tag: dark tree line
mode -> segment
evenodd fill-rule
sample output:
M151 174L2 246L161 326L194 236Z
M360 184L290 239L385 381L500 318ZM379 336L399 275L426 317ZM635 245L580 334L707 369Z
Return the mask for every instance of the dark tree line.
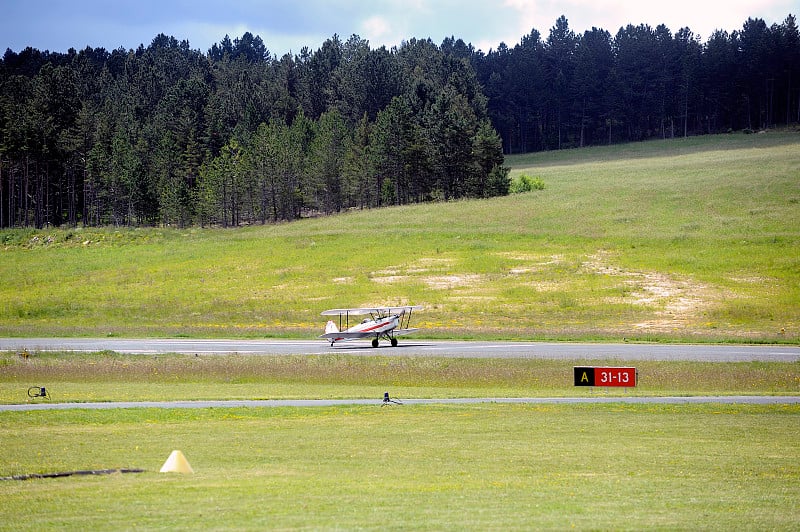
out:
M204 54L171 37L159 34L148 47L112 50L96 49L51 53L28 48L17 54L8 49L0 65L0 226L93 225L207 224L234 225L296 219L302 215L432 200L501 195L509 191L508 169L503 167L502 141L490 123L485 99L470 61L447 54L429 40L410 40L398 49L372 49L357 35L343 42L335 35L314 52L304 48L297 56L272 57L260 38L247 33L240 39L225 38Z
M673 34L666 26L628 25L613 36L606 30L594 28L579 35L571 31L564 16L558 19L545 40L535 29L512 48L503 45L485 55L458 41L448 40L442 46L446 52L470 58L487 96L492 123L502 137L506 153L524 152L741 130L756 130L800 121L800 39L794 15L789 15L782 24L767 26L763 19L748 19L738 32L716 31L704 44L686 27Z
M703 45L685 28L673 36L666 27L628 26L612 36L599 28L575 36L562 16L544 41L535 29L511 50L504 45L486 54L452 37L438 46L428 40L413 39L396 48L371 49L366 41L354 35L344 42L335 35L314 52L305 47L298 55L272 56L260 38L247 33L233 41L227 36L205 54L163 34L136 50L91 48L55 53L28 48L18 53L8 50L0 63L0 227L60 225L235 225L295 219L308 214L426 201L502 195L509 191L508 169L503 166L503 153L529 151L773 126L800 119L800 46L794 16L768 28L761 19L748 19L741 31L716 33Z

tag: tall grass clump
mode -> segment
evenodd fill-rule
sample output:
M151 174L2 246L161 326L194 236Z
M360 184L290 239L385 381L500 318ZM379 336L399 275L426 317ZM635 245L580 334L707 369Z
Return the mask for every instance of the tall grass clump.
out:
M29 402L26 392L29 386L46 386L52 401L65 402L156 400L316 398L377 398L390 389L393 395L410 398L449 397L535 397L570 396L575 395L571 367L587 363L581 360L501 359L326 355L322 356L252 356L238 355L186 356L182 355L136 356L111 353L30 353L23 357L13 353L0 354L0 403ZM639 381L636 390L617 390L603 393L631 395L775 395L800 393L800 363L717 363L642 361L637 363Z

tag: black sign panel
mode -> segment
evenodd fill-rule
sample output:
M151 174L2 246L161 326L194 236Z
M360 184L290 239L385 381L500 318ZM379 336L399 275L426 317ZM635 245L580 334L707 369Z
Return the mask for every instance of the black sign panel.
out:
M574 386L595 386L595 376L594 367L574 367Z

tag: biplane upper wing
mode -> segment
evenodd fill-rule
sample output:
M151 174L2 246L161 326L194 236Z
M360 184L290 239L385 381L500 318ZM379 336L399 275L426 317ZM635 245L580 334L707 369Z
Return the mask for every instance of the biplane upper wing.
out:
M326 316L343 315L347 314L356 315L370 314L371 309L359 308L351 308L349 309L345 308L343 309L331 309L323 311L320 315Z
M362 308L352 308L330 309L323 312L320 314L326 316L339 315L343 315L347 314L352 315L363 315L379 313L386 314L397 314L408 311L418 310L422 310L422 306L411 305L413 306L376 307Z

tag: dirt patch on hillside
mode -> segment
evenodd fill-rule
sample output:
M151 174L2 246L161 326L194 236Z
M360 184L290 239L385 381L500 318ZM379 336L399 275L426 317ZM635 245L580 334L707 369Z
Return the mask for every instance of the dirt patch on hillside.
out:
M468 274L464 275L455 275L433 276L423 277L422 279L431 289L450 289L465 286L473 286L481 281L481 276L477 274Z
M457 288L462 287L473 286L481 280L481 276L476 274L454 275L449 275L419 276L420 271L415 271L415 279L426 284L430 289L440 290ZM403 274L405 275L388 275L372 276L371 281L381 284L385 284L410 281L412 276Z
M519 253L504 252L496 254L507 259L523 262L528 264L522 266L510 268L507 272L512 275L520 275L534 273L555 265L563 263L564 259L563 255L553 255L547 256Z
M475 274L450 274L446 272L454 260L445 258L420 258L412 263L376 271L371 273L369 277L374 282L381 284L403 282L413 279L425 283L429 288L439 290L471 286L481 281L481 275Z
M620 277L626 293L614 301L654 308L655 318L634 324L636 328L657 331L670 331L684 327L699 320L705 310L712 306L721 296L717 291L703 284L688 278L656 272L646 272L626 270L609 263L610 254L600 252L589 257L582 265L585 270L601 275Z

